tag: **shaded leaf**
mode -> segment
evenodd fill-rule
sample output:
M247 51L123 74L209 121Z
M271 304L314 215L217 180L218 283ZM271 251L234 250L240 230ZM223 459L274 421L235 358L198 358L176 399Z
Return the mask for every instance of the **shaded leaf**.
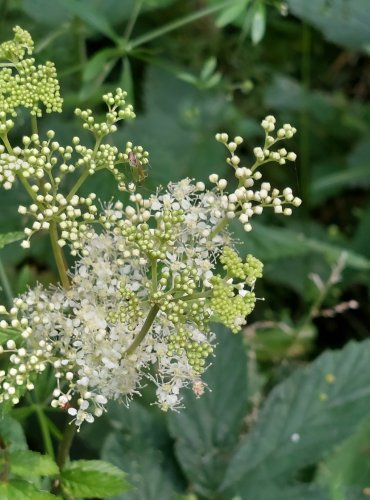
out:
M125 470L128 475L128 479L136 488L128 492L113 498L127 500L172 500L174 491L181 487L171 451L171 442L163 421L163 414L150 411L139 403L133 401L128 408L116 404L111 406L108 416L114 429L120 429L110 433L103 446L102 453L102 458Z
M316 252L323 255L331 261L336 262L344 252L346 255L345 266L351 268L365 271L370 269L370 260L359 254L339 245L323 241L318 239L305 236L303 232L299 232L289 229L264 226L258 223L253 223L253 231L248 233L247 248L248 252L254 254L259 258L263 260L273 260L285 257L302 256L312 252Z
M5 416L0 419L0 437L2 441L5 445L11 452L19 450L27 450L27 445L26 440L23 429L19 422L9 416Z
M93 28L100 33L103 34L115 42L119 44L120 39L111 26L102 12L97 9L94 9L94 6L90 3L87 9L83 7L79 1L75 0L56 0L55 4L56 3L62 5L67 11L83 20L86 24Z
M236 20L243 14L243 12L247 7L251 0L237 0L231 5L222 10L216 20L216 26L220 28L224 27Z
M16 450L18 451L11 452L9 456L10 466L11 472L17 475L25 477L34 476L52 476L58 474L59 470L57 465L52 458L47 455L42 455L39 453L29 450Z
M241 443L228 468L223 486L245 494L258 489L262 492L264 485L274 483L280 484L291 479L295 472L306 465L315 463L336 444L342 442L354 429L366 414L370 414L370 377L369 373L370 341L349 343L342 351L325 353L309 366L296 372L272 391L262 409L258 420L247 437Z
M262 0L256 3L253 13L252 19L251 30L251 39L253 44L256 45L263 39L265 33L266 25L266 15L265 6Z
M0 249L9 244L23 239L25 238L25 236L24 232L20 232L16 231L18 232L11 232L3 234L0 234Z
M176 454L183 470L198 492L206 496L213 496L222 480L229 458L230 452L237 441L247 409L248 396L247 375L247 359L241 336L234 335L224 327L217 325L215 329L218 344L215 352L216 360L207 371L204 378L208 386L203 396L197 399L193 393L188 390L183 392L185 408L178 413L169 414L169 429L176 442Z
M116 48L107 48L101 50L92 56L84 66L83 77L83 82L89 82L93 81L98 77L99 77L103 70L105 65L110 59L115 58L120 54L120 50Z
M368 28L370 23L370 3L366 0L305 0L286 0L291 13L311 24L321 32L325 38L340 45L342 45L352 48L365 50L369 48L370 44L370 32Z
M327 486L333 498L340 498L340 494L345 499L345 491L347 486L352 485L358 485L362 489L369 486L370 468L370 419L366 418L359 427L354 435L348 439L335 450L333 454L320 465L317 481Z
M125 474L122 470L107 462L96 460L77 460L69 463L61 472L61 482L63 490L70 495L80 497L93 497L104 498L129 490L131 487L125 479Z

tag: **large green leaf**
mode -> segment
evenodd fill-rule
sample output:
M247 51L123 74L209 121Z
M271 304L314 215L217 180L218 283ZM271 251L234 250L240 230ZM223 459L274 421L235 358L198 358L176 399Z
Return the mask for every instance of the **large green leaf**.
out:
M327 485L334 500L345 500L345 488L349 485L356 485L361 489L369 487L370 467L370 419L368 416L358 428L355 434L345 441L342 445L337 448L331 456L320 465L318 476L317 480L323 485Z
M125 470L128 474L129 481L135 486L134 490L124 493L113 498L125 500L172 500L174 496L174 491L181 487L171 451L171 445L170 438L164 426L163 415L154 413L137 402L133 401L128 408L112 404L108 415L115 432L111 432L105 441L102 450L102 458Z
M92 497L105 498L128 490L131 488L129 484L125 479L125 473L120 469L109 463L98 460L79 460L68 463L61 473L61 483L63 490L72 496L92 498Z
M370 349L370 341L349 343L343 350L335 352L331 351L325 353L309 366L296 372L272 391L260 413L258 420L247 437L243 439L229 465L223 485L224 490L229 488L238 493L242 492L249 499L248 492L259 490L262 496L264 485L283 484L293 478L296 472L305 466L316 462L334 446L350 435L358 424L370 411L370 373L369 369Z
M370 33L369 29L370 21L370 2L365 0L286 0L291 12L309 23L322 32L325 38L340 45L343 45L355 49L369 50L370 46Z
M230 453L238 440L243 421L247 411L248 396L247 375L247 359L241 336L234 335L224 327L218 326L215 329L218 345L215 354L216 358L206 373L205 380L208 385L204 395L198 399L189 391L184 391L184 409L178 413L169 414L169 429L176 442L176 454L183 470L194 487L196 491L208 497L213 497L221 482L228 463Z

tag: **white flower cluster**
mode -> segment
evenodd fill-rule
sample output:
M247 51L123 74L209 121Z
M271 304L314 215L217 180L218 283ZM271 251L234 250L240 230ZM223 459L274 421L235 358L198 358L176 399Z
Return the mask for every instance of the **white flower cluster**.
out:
M11 310L0 309L5 318L0 323L2 329L12 328L19 330L19 338L9 341L4 352L8 352L11 368L0 373L0 403L16 403L26 388L32 389L35 376L51 364L55 370L56 386L51 404L66 410L74 417L78 427L84 421L91 422L103 413L107 401L114 398L128 402L141 389L143 380L152 380L156 385L157 404L164 410L178 408L181 404L180 390L190 384L197 395L201 395L204 387L201 377L212 349L214 336L209 327L209 321L219 321L236 333L246 322L246 316L253 310L255 299L253 291L254 283L262 274L262 264L249 254L244 263L234 250L232 237L227 229L228 220L238 218L248 232L251 217L262 212L264 207L272 207L277 214L285 212L277 209L284 204L300 205L288 187L281 193L263 181L259 187L252 189L261 176L255 168L240 167L235 154L236 145L241 143L240 137L228 144L224 133L221 138L232 154L228 162L235 168L236 188L227 193L228 182L214 174L209 177L214 188L208 190L204 183L186 179L168 185L166 189L146 199L134 191L129 196L131 204L125 206L120 202L108 206L102 214L93 216L103 225L103 232L96 232L86 221L86 230L80 233L69 226L69 220L82 214L71 213L81 199L76 196L66 200L66 214L59 244L64 245L67 239L72 240L72 251L79 254L69 288L44 288L39 286L16 299ZM94 207L92 195L85 200L87 208ZM224 271L219 273L216 267L220 261Z

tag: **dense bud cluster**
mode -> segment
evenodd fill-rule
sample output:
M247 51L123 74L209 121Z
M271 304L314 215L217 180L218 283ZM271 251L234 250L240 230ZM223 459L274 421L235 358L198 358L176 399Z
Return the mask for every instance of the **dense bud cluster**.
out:
M33 58L23 58L27 55L31 55L33 50L33 43L29 33L16 26L14 30L15 34L14 39L0 45L0 58L9 61L9 67L4 67L0 72L0 108L3 112L0 118L0 134L8 131L13 125L11 120L6 120L6 115L17 116L17 108L21 106L31 109L31 114L38 116L42 116L42 109L39 104L43 104L47 113L54 112L61 112L62 108L62 101L59 91L59 84L54 64L50 62L36 66Z

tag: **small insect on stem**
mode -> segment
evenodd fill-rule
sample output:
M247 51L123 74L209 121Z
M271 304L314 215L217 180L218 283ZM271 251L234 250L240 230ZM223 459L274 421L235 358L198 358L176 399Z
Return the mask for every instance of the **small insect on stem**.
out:
M135 153L131 151L128 155L129 164L130 164L134 181L137 182L143 182L148 175L147 170L146 170L144 165L140 160L135 154Z

